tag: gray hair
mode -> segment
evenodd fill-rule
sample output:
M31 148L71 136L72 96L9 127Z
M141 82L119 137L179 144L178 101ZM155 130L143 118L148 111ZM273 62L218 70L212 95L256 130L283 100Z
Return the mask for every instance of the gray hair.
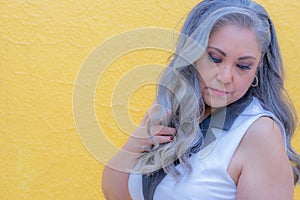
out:
M195 7L189 14L182 28L180 37L179 37L175 53L168 67L161 77L158 88L157 102L162 108L170 110L172 114L165 124L177 128L177 135L174 141L169 143L160 145L157 150L144 153L139 159L139 164L141 172L146 173L150 173L162 168L167 172L178 177L181 175L175 168L174 161L177 160L189 171L191 168L188 158L192 144L196 141L203 139L202 133L199 129L199 120L204 113L205 105L203 101L200 86L200 82L194 64L203 54L207 47L210 35L221 27L228 24L238 25L255 31L262 55L257 72L257 75L260 81L258 87L250 87L248 91L260 100L264 108L274 113L277 118L281 121L286 131L287 143L287 153L290 160L293 164L295 183L299 180L300 172L300 156L295 152L291 146L291 139L296 127L296 114L284 89L283 79L284 77L282 60L276 34L274 25L265 9L261 5L249 0L204 0ZM162 117L158 115L151 120L150 126L160 121Z

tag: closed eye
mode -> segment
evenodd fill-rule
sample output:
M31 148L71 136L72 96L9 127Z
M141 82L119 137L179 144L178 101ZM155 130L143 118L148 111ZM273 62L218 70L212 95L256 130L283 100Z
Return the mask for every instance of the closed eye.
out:
M242 70L251 70L251 66L249 65L245 65L237 64L236 66Z
M215 63L221 63L222 61L222 59L217 58L211 55L209 55L209 60L210 60Z

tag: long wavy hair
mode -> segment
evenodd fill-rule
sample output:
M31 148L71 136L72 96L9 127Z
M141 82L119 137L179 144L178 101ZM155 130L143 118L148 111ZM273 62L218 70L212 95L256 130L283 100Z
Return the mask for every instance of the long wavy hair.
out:
M197 70L195 68L194 64L204 53L208 45L210 35L221 27L228 24L232 24L247 28L255 31L262 55L257 72L259 83L257 87L250 87L248 92L250 92L259 99L264 108L272 112L281 122L284 126L287 140L287 154L292 164L294 173L295 183L299 180L300 172L300 157L291 146L291 140L296 127L296 114L287 94L284 89L284 73L282 60L274 25L267 12L261 5L249 0L204 0L192 9L187 18L182 28L181 33L176 46L176 50L169 65L162 75L158 87L156 102L161 106L162 110L169 110L171 114L167 120L161 121L164 111L152 117L148 125L150 127L158 123L177 128L177 134L175 138L172 142L165 144L160 144L156 150L146 152L138 159L138 164L142 173L150 173L162 168L165 172L170 173L175 176L180 177L181 174L175 167L174 161L178 161L189 171L191 168L188 158L191 152L191 148L195 142L203 140L203 135L199 127L199 119L203 116L205 109L205 105L202 98L200 83Z

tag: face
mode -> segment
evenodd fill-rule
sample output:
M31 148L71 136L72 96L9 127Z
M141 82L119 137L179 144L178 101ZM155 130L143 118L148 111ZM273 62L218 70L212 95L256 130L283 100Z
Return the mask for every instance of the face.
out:
M215 108L222 107L234 102L242 97L246 93L254 79L261 55L256 36L253 30L240 27L236 25L225 25L212 33L209 40L206 53L199 59L195 63L200 78L203 98L206 105Z

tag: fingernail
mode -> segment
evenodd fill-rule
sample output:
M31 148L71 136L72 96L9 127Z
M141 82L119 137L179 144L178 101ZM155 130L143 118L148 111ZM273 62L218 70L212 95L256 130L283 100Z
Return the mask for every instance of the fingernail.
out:
M173 141L174 140L174 136L170 136L170 140Z

